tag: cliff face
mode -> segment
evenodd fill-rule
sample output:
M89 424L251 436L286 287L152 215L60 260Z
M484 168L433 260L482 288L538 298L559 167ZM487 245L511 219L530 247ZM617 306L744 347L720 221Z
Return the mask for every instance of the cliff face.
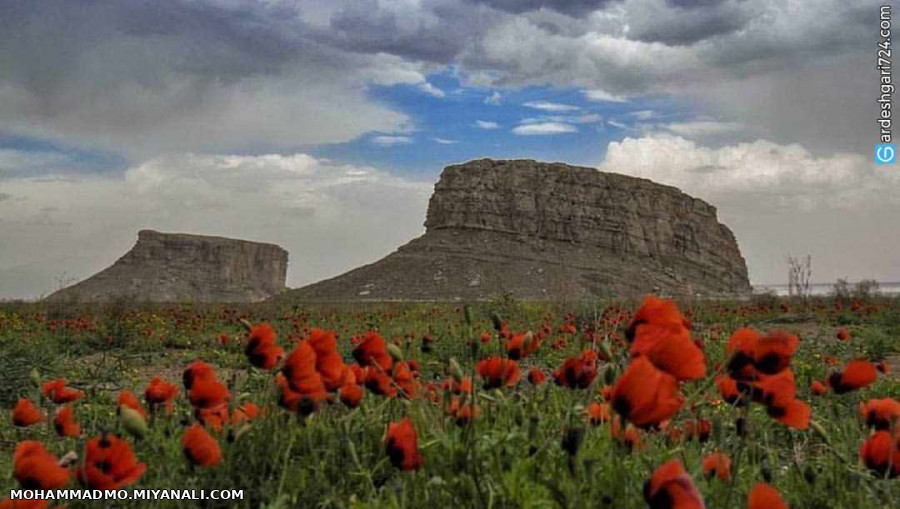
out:
M308 300L478 299L506 290L522 298L541 299L563 294L596 294L637 295L649 292L673 294L734 294L750 292L746 266L732 232L717 221L715 208L674 188L646 180L557 163L542 163L529 160L499 161L485 159L447 167L442 173L429 205L424 234L378 262L288 293L289 299Z
M141 230L138 235L138 243L110 267L87 279L50 295L48 299L86 302L107 301L119 298L153 302L251 302L260 301L282 292L285 287L288 253L278 245L206 236L162 233L150 230Z

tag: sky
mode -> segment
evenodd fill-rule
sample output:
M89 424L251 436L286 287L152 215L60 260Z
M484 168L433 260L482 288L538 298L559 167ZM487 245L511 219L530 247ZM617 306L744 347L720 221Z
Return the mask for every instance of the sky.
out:
M216 0L129 1L5 0L0 7L0 299L38 297L108 266L134 245L138 229L218 235L277 243L290 251L288 286L301 286L377 260L423 232L428 198L443 166L477 158L527 158L591 166L671 184L718 207L720 221L734 230L754 284L786 283L788 255L812 255L813 280L900 280L900 168L873 164L872 153L878 139L876 50L879 2L835 0Z

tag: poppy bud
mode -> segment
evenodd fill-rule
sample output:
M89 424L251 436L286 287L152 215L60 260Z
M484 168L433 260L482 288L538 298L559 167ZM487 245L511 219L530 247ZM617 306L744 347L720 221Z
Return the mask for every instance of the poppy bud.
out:
M746 421L742 416L736 419L735 423L736 435L740 437L744 437L747 431L746 428Z
M822 438L825 443L829 443L829 437L827 432L821 424L815 421L810 421L810 426L814 432Z
M490 317L495 330L499 331L502 329L502 325L503 325L502 319L498 312L495 311L491 313Z
M803 472L804 478L808 484L815 484L817 476L816 472L811 466L807 465Z
M583 427L578 426L576 427L570 427L566 429L561 442L561 447L571 456L576 456L582 443L585 431Z
M28 375L31 382L35 387L41 387L41 375L39 371L36 367L32 367Z
M125 430L136 438L143 438L148 433L148 427L146 422L139 412L129 407L121 406L120 408L120 419Z
M395 361L403 361L404 357L403 353L399 346L390 342L386 347L388 352Z
M766 483L772 483L772 474L770 465L768 459L764 457L760 464L760 472L762 477Z
M242 436L251 430L253 426L250 424L244 424L244 425L237 429L237 431L233 433L233 440L236 441Z
M467 324L470 325L473 323L473 314L471 306L467 305L463 308L464 312L464 316Z
M462 369L458 363L455 358L451 358L449 362L449 370L451 375L456 383L461 383L464 377Z
M608 360L613 358L611 350L608 342L604 341L597 342L597 347L599 350L603 359Z
M529 423L527 431L527 435L528 441L532 444L529 449L529 455L532 455L537 452L537 448L535 444L537 440L538 431L539 419L536 415L532 415L529 419Z
M604 380L606 384L612 386L617 378L617 371L614 364L609 364L604 371Z

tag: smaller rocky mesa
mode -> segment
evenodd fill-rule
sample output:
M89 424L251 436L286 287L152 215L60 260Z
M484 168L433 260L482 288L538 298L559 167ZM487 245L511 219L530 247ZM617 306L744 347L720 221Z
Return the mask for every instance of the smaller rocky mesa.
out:
M85 280L50 295L48 301L101 302L124 298L141 302L257 302L281 293L285 288L288 259L288 252L278 245L219 237L163 233L151 230L143 230L138 233L138 243L110 267Z

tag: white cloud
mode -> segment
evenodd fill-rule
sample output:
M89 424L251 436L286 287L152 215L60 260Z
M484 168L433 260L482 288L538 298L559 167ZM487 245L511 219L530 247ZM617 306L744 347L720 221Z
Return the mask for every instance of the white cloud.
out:
M434 97L439 98L443 98L446 96L445 92L434 86L426 81L419 85L419 89L423 92Z
M512 131L514 134L522 136L551 135L578 132L578 129L573 125L557 122L542 122L538 123L525 124L515 127Z
M473 127L486 130L492 130L497 129L500 127L498 123L493 121L476 120L473 125Z
M652 110L641 110L635 111L629 114L638 120L646 121L656 117L658 115Z
M708 120L697 120L693 121L665 124L660 127L673 133L689 138L712 136L737 132L745 128L742 123L734 122L723 122Z
M632 127L619 121L613 120L608 120L607 123L608 125L624 130L635 130Z
M531 101L523 104L523 106L544 111L553 112L567 112L576 111L580 109L579 107L571 105L544 101Z
M502 97L500 93L495 90L490 97L485 98L484 104L493 105L497 106L501 104Z
M525 118L520 121L521 124L529 124L551 122L577 124L590 124L600 122L604 119L599 114L591 113L590 114L576 115L547 115L536 117L529 117Z
M385 147L389 147L399 145L404 145L412 143L412 138L407 136L392 136L382 135L380 136L376 136L371 139L372 143L379 146Z
M454 144L458 143L458 140L454 140L437 137L435 137L431 139L436 142L436 143L445 145Z
M180 155L154 159L130 168L123 178L14 179L3 181L3 189L16 198L0 201L0 238L16 240L0 245L0 298L46 293L55 289L57 276L84 278L112 263L133 245L136 232L143 227L166 231L218 235L278 243L290 252L289 285L296 286L334 275L381 257L419 233L433 183L408 180L375 168L340 164L303 154L248 156L210 155Z
M617 95L611 94L601 89L582 90L587 100L597 102L607 102L622 103L627 102L627 98L622 95Z
M656 182L675 186L718 207L721 221L733 229L751 270L751 279L760 282L782 282L785 269L784 255L812 253L814 262L814 280L824 282L834 281L837 277L893 279L900 265L882 253L900 251L900 242L894 223L883 218L900 216L900 173L877 167L865 156L849 153L838 153L825 157L817 157L800 145L775 143L763 140L712 148L681 137L657 133L639 138L631 138L609 143L605 160L599 165L600 169L651 179Z

